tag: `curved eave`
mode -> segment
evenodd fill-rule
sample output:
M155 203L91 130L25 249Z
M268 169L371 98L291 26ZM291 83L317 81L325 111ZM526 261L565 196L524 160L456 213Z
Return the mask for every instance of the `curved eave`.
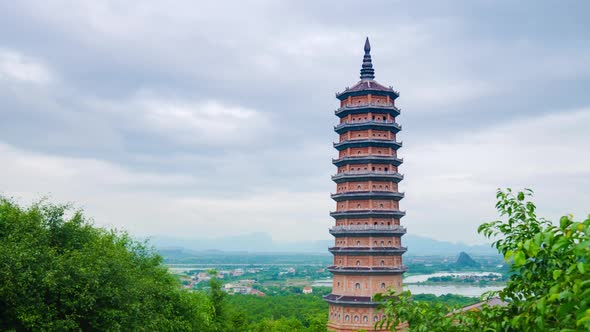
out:
M397 210L349 210L347 211L338 211L330 212L330 216L336 219L349 218L371 218L369 217L378 218L389 218L387 217L400 218L405 216L405 212Z
M351 230L341 229L343 230L337 229L329 229L330 234L336 237L354 237L377 236L383 236L381 237L390 236L402 236L406 233L406 229L401 227L397 229L367 229Z
M399 92L392 90L394 89L386 90L366 88L365 89L353 91L347 90L336 94L336 98L342 101L350 96L362 96L370 94L373 95L386 96L390 96L394 100L399 97Z
M370 113L377 114L388 114L393 117L397 117L401 114L401 110L394 106L381 106L377 105L363 104L365 105L353 106L347 106L341 107L335 110L335 115L341 118L349 115Z
M344 274L348 275L367 274L389 275L396 274L402 274L408 271L408 266L390 267L346 267L328 266L328 271L334 274Z
M331 304L342 305L352 306L375 307L379 306L383 302L374 302L371 297L361 297L345 296L341 296L334 294L330 294L323 297L325 301Z
M389 199L398 201L404 198L404 193L396 192L374 191L368 191L364 192L351 192L332 194L331 198L337 202L353 199Z
M355 139L353 140L348 140L341 142L337 143L333 143L334 148L335 148L339 151L343 150L347 148L366 147L372 147L393 148L395 151L402 147L402 142L398 142L394 140L388 140L382 139L384 140L374 139Z
M390 173L368 172L359 173L361 172L356 172L354 173L339 173L332 176L332 180L337 183L340 183L348 181L361 181L365 180L382 181L390 181L398 183L403 179L403 175L399 173L393 172Z
M394 122L370 121L354 123L345 123L339 124L334 127L335 132L339 134L345 133L352 130L369 130L367 129L389 131L395 133L399 133L402 129L401 125Z
M333 254L348 255L361 256L372 255L393 256L397 256L401 255L407 251L407 247L331 247L327 249Z
M333 164L338 167L350 164L365 164L369 163L380 164L392 164L397 167L403 163L403 159L391 156L379 156L371 155L373 156L350 157L350 156L332 160Z

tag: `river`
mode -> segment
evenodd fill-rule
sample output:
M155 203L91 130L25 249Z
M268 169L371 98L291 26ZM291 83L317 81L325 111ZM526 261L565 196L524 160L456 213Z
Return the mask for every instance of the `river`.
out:
M443 285L425 285L415 284L417 283L426 281L429 277L456 275L460 276L465 275L481 276L482 275L494 274L500 276L500 274L492 272L470 272L452 273L442 272L440 273L415 275L404 278L404 289L409 290L414 294L433 294L437 296L448 294L462 295L463 296L478 297L488 291L495 291L503 289L503 286L486 286L482 287L474 285L459 285L455 284ZM312 286L319 286L332 287L332 279L322 279L320 280L316 280Z

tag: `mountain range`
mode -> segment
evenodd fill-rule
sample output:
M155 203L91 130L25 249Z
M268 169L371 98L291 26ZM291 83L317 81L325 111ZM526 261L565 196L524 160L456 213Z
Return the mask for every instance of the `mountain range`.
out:
M332 240L289 242L274 241L269 234L258 232L235 236L216 238L186 238L163 236L152 236L149 240L157 249L185 249L195 251L204 251L208 250L254 252L267 253L271 252L310 253L328 253L327 248L334 245ZM456 255L461 252L466 252L472 255L494 255L498 252L488 244L484 245L470 245L437 240L417 235L408 234L403 237L403 245L409 247L406 255L413 256L442 255Z

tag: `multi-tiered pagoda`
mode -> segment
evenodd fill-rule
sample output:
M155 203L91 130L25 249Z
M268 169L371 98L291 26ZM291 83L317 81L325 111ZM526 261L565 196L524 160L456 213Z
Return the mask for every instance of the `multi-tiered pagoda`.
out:
M365 52L359 82L335 96L341 101L335 113L340 119L335 131L339 134L339 141L333 145L338 152L338 159L332 160L337 169L337 174L332 177L337 186L336 193L331 196L336 202L336 210L330 214L335 220L335 226L329 230L335 238L335 245L328 250L334 255L333 265L328 268L333 275L333 291L325 299L329 304L329 315L328 330L346 332L362 329L372 331L376 322L383 318L377 307L379 303L372 300L375 293L383 293L389 289L402 290L402 274L408 269L402 265L402 254L407 250L401 244L401 236L407 231L400 224L400 219L405 213L399 210L399 202L405 195L398 191L398 184L404 178L397 170L402 162L396 151L403 145L395 139L402 127L395 122L400 110L394 105L399 93L376 82L370 52L368 37L364 48Z

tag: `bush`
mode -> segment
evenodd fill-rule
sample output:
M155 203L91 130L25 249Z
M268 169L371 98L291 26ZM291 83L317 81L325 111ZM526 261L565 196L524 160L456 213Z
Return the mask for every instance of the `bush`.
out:
M0 330L36 330L59 331L75 330L94 331L207 331L212 309L205 295L189 293L181 290L178 283L162 264L162 258L144 244L133 240L125 233L95 227L86 219L81 211L73 211L70 207L41 202L24 209L10 200L0 197Z

